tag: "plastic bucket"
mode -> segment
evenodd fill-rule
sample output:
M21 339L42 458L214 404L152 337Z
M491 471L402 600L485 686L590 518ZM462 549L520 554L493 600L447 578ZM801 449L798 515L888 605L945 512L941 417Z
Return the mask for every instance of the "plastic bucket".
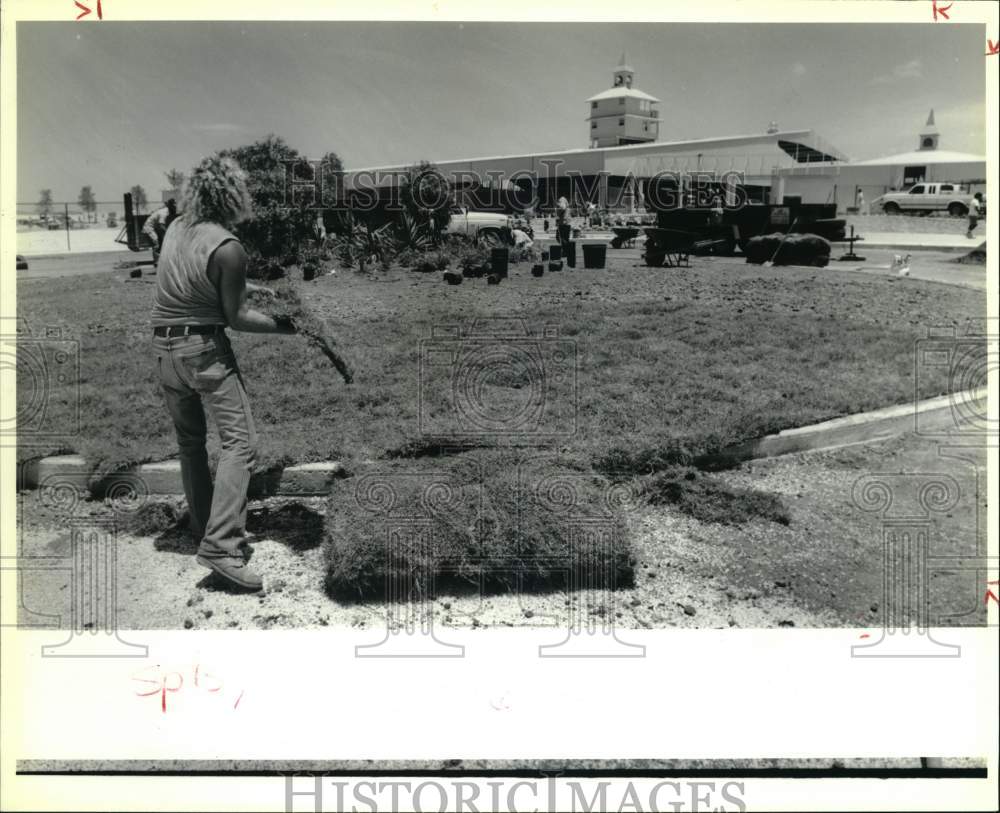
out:
M605 243L583 244L583 254L584 268L589 269L604 269L606 262L606 253L607 247Z

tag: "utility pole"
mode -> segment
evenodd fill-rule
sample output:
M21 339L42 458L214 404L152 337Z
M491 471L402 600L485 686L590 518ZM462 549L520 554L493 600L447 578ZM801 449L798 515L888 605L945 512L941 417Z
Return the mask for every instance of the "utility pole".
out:
M68 202L64 204L64 211L66 232L67 244L67 252L71 251L70 238L70 225L68 209Z

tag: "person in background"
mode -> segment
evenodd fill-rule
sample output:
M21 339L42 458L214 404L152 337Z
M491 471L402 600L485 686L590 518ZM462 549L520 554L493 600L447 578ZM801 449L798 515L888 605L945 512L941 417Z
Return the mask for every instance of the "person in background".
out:
M196 561L239 588L261 590L263 580L247 566L241 547L246 539L247 491L256 460L257 435L245 386L225 328L256 333L289 334L296 332L290 319L277 320L247 306L247 291L268 289L246 282L247 254L231 230L252 212L244 174L232 159L212 157L205 160L190 173L181 196L182 214L174 221L164 238L152 317L155 363L166 405L175 428L191 529L199 543ZM219 431L221 450L214 486L206 452L207 415Z
M153 244L153 265L157 267L163 242L167 229L177 216L177 206L175 198L171 198L166 201L165 205L148 216L141 231L147 235Z
M512 231L512 236L515 248L529 248L533 246L533 241L530 235L522 228L515 227Z
M721 225L724 220L724 210L723 201L721 195L715 194L712 199L710 213L711 223L714 225Z
M973 238L973 232L977 226L979 217L981 210L982 193L976 192L970 201L968 212L968 229L966 235L967 238Z
M863 191L859 188L857 196L857 204L858 214L862 215L866 214L865 209L865 197Z
M556 210L557 241L564 246L569 240L571 235L570 216L570 206L566 196L560 196L557 201Z

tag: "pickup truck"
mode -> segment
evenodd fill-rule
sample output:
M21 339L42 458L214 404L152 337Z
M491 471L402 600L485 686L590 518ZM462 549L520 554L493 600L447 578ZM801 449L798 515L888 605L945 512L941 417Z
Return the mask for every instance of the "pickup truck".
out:
M466 207L452 207L451 212L451 218L446 230L446 234L455 234L464 236L473 241L480 242L490 245L512 244L512 219L503 213L476 211L471 211Z
M968 189L957 183L941 182L943 183L919 183L902 192L890 192L872 201L871 208L874 213L880 211L890 215L906 213L928 214L934 212L946 212L953 217L963 217L967 215L972 194ZM981 212L985 214L985 207L981 205Z

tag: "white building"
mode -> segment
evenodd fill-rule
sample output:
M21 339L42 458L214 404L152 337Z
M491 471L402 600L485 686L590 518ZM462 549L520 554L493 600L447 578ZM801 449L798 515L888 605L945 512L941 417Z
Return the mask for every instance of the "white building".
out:
M787 167L780 169L777 193L785 198L797 198L806 203L836 202L841 211L855 204L861 190L867 203L889 191L904 190L921 181L936 182L949 181L968 184L975 190L985 188L986 156L939 149L940 136L931 110L925 125L917 135L917 150L862 161L817 163L802 167Z

